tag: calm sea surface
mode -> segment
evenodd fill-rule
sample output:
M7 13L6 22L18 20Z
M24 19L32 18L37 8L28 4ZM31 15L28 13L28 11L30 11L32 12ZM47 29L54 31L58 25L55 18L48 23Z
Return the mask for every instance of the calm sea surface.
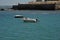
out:
M25 10L27 11L20 10L22 11L0 11L0 40L60 40L60 11L43 11L31 10L32 11ZM40 21L36 23L24 23L22 19L18 18L20 19L14 18L15 15L23 15L23 16L32 18L36 18Z

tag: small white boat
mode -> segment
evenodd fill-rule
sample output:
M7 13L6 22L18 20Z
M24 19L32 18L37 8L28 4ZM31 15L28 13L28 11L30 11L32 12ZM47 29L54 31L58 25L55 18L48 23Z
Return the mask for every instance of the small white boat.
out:
M26 22L37 22L37 19L27 18L23 18L23 21Z
M23 18L23 15L15 15L15 18Z

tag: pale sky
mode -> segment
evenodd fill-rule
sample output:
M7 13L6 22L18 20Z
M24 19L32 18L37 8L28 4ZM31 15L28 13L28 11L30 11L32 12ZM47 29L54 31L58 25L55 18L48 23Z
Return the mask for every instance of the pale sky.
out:
M32 0L0 0L0 5L14 5L20 3L26 3L30 1L34 1Z

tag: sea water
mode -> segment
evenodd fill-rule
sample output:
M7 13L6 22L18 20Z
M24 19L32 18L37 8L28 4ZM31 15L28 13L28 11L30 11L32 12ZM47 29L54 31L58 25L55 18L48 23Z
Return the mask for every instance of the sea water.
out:
M60 40L60 11L48 11L34 10L29 10L23 11L25 10L22 10L18 11L0 11L0 40ZM14 18L15 15L23 15L25 17L33 18L37 18L39 21L36 23L28 23L22 22L24 21L20 18Z

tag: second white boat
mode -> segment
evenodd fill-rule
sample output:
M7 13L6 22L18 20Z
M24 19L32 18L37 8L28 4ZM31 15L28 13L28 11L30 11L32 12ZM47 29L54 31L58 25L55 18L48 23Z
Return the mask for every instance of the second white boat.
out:
M23 18L23 21L26 22L37 22L37 19L29 18Z

